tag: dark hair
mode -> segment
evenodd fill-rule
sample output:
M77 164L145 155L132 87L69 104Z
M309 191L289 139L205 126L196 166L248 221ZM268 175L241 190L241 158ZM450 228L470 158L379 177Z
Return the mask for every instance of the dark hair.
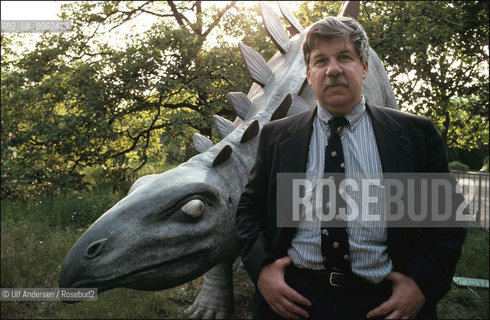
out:
M303 43L303 55L306 66L308 67L310 62L311 52L315 45L315 42L320 39L329 40L336 37L350 38L353 41L355 50L363 64L368 61L369 45L367 36L361 25L355 20L349 17L328 17L313 24L308 31L305 39Z

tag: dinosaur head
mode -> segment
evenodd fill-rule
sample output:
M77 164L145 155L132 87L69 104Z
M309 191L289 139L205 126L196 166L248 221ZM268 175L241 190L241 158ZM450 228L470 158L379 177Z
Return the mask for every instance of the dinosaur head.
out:
M87 230L70 251L63 264L59 283L60 287L75 287L98 288L99 292L118 287L123 287L144 290L161 290L185 283L202 274L220 261L223 255L234 247L233 224L234 201L224 192L226 188L201 168L188 165L178 167L162 174L148 176L122 200L104 214Z

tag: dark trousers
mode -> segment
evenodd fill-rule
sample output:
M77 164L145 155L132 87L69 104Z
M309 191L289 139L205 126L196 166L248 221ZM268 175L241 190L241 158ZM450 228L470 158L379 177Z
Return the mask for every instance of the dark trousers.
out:
M392 288L392 283L388 281L384 281L378 285L367 286L361 285L358 287L347 288L333 287L327 283L323 282L304 273L295 268L288 268L286 271L285 279L289 286L308 299L313 304L309 307L302 307L309 313L309 319L364 319L369 311L375 308L385 301L391 296ZM260 296L262 302L258 308L255 308L254 319L285 319L274 312ZM417 319L436 319L435 308L428 308L428 306L424 306L417 316ZM384 319L384 316L379 318Z

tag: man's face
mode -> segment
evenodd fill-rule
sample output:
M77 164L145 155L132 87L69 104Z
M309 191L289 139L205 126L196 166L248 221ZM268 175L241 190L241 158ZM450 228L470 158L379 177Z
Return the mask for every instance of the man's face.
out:
M361 101L362 81L366 78L368 71L368 63L362 64L354 48L353 40L337 37L332 39L326 40L321 39L317 40L311 54L309 66L307 66L307 78L309 83L312 87L318 100L322 107L326 108L331 114L337 116L344 115Z

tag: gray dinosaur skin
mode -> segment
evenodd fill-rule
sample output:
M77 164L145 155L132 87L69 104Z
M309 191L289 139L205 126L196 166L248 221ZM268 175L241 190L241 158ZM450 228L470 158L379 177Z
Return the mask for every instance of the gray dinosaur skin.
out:
M76 287L95 287L100 292L114 288L121 287L143 290L162 290L183 284L205 273L203 287L195 302L187 311L190 316L201 318L218 318L229 317L233 311L232 263L236 255L235 213L241 192L253 164L258 140L256 136L245 142L240 142L240 138L252 122L258 120L260 129L270 120L271 116L287 95L291 94L292 102L287 116L315 107L316 99L310 86L300 90L306 78L301 46L305 35L304 31L292 37L288 50L284 53L278 52L267 64L272 72L263 87L254 82L247 95L252 103L245 119L236 121L239 125L219 143L177 167L162 174L144 176L135 182L128 195L94 222L75 244L64 261L60 276L59 286L63 288ZM382 63L374 51L370 49L368 78L363 82L363 93L369 103L398 108L388 79ZM231 156L225 162L212 166L217 155L228 144L232 150ZM193 209L194 214L185 213L188 202Z

